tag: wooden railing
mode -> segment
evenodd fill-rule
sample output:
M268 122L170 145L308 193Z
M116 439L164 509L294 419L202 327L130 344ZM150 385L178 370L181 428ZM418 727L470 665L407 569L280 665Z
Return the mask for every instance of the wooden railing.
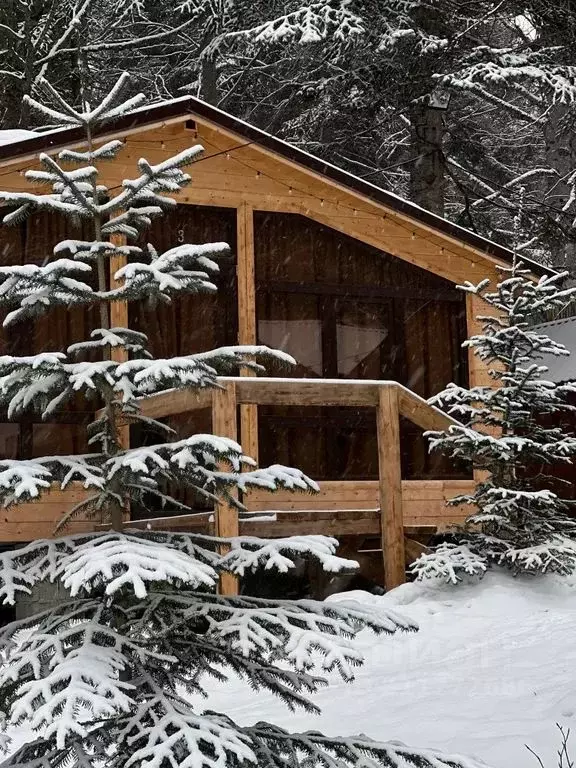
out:
M377 427L379 477L378 486L378 513L384 562L385 580L387 589L405 582L404 517L400 441L400 415L425 430L444 430L455 421L404 387L393 381L335 380L319 379L240 378L223 377L219 379L220 389L199 391L186 390L165 392L141 399L142 414L152 418L161 418L200 408L212 407L213 433L237 440L237 406L247 404L258 405L368 407L374 408ZM215 513L215 534L225 537L238 536L240 531L238 511L228 504L218 504ZM225 592L235 591L235 582L231 581L222 585Z
M220 536L255 535L270 537L296 534L325 533L329 535L379 538L382 545L386 586L390 587L403 582L405 577L405 536L417 535L423 531L441 529L463 520L463 513L446 506L446 499L471 491L473 480L401 480L399 418L404 417L425 430L444 430L455 421L413 393L395 382L312 379L243 378L221 377L218 390L170 390L140 400L142 414L152 418L161 418L203 408L211 408L214 434L237 439L237 405L345 406L373 408L377 424L379 471L379 481L334 481L322 483L318 495L253 491L242 499L249 512L274 511L276 520L257 520L253 514L240 518L235 508L220 504L212 515L181 515L133 522L132 526L188 530L210 529ZM53 489L35 501L5 510L0 521L0 542L18 542L51 535L63 512L88 494L78 483L64 491ZM73 531L92 530L98 521L79 519L70 524ZM233 593L237 585L234 579L223 579L222 590Z

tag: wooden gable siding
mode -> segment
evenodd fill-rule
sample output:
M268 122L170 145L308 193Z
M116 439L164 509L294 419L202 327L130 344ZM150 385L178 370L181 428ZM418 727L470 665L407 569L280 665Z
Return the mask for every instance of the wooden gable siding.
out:
M453 282L474 281L495 274L495 260L470 246L384 207L308 170L277 156L262 147L232 135L222 129L196 121L196 130L187 129L184 122L126 136L126 147L117 160L102 164L102 180L112 186L120 185L125 177L134 175L138 159L144 156L152 163L157 163L197 142L203 145L206 155L191 168L193 183L180 197L183 202L230 207L248 203L255 209L301 213L329 226L435 273ZM17 191L31 188L23 177L23 170L36 164L29 162L15 162L13 172L3 169L1 186L7 190Z

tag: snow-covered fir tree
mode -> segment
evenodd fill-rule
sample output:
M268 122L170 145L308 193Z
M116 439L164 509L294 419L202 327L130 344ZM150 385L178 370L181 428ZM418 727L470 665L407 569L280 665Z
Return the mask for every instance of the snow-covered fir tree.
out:
M576 385L555 383L547 378L545 356L570 354L567 349L541 332L536 323L548 314L562 310L575 299L576 289L561 287L566 274L535 278L517 261L511 268L502 270L502 279L493 291L488 281L460 286L468 293L482 298L486 304L486 314L478 317L484 331L464 342L487 366L493 385L464 388L453 384L430 400L461 422L444 432L429 432L431 450L438 450L455 459L469 461L480 477L473 493L458 496L448 503L454 506L467 505L471 511L464 525L454 530L456 542L442 544L434 551L421 557L413 566L420 578L440 576L455 584L464 574L481 576L490 564L505 566L516 572L551 572L568 573L576 570L576 519L570 516L569 505L550 489L542 488L548 466L561 463L573 463L576 452L576 438L558 426L550 426L554 415L576 410L568 401L569 394L576 392ZM544 467L536 482L535 475L539 467Z
M50 486L81 482L90 495L63 517L92 513L112 524L110 531L38 541L0 556L0 596L9 605L44 581L62 584L69 597L48 610L4 627L0 632L0 704L4 737L13 728L33 728L38 738L11 754L3 764L16 768L204 768L328 766L339 768L413 765L422 768L473 767L472 761L364 738L329 738L313 732L296 736L267 723L241 728L224 713L198 711L189 701L203 692L207 676L223 682L228 671L247 680L254 689L272 691L291 708L315 709L306 697L325 682L319 673L333 670L349 681L362 658L349 640L364 626L381 635L416 627L391 612L309 601L289 602L219 595L216 588L221 572L241 574L257 567L287 571L299 556L313 557L328 571L351 565L335 556L336 541L321 536L269 540L241 537L225 540L203 535L129 530L122 521L128 504L146 504L151 497L158 506L180 507L165 489L181 485L211 499L237 504L234 491L255 487L312 490L315 484L298 471L280 466L254 470L238 444L208 433L144 448L124 449L117 426L123 421L142 421L137 398L165 388L217 388L217 372L276 353L260 347L229 348L167 360L153 359L146 349L146 338L125 328L109 328L110 303L146 298L165 302L184 292L214 291L212 277L225 244L182 244L165 252L114 243L115 234L134 240L157 215L176 203L168 196L191 181L184 169L202 152L198 145L154 166L141 158L137 175L113 191L99 182L98 163L117 157L122 142L96 142L99 125L137 105L142 97L122 100L127 78L122 77L106 100L93 109L86 103L77 111L44 82L52 106L29 103L55 123L85 127L87 148L40 156L41 169L26 173L31 181L52 186L52 192L1 195L10 208L4 223L18 222L30 211L43 208L92 225L92 239L61 241L41 265L2 267L0 289L2 304L11 306L5 325L44 317L54 307L94 304L100 307L100 325L85 342L27 357L0 357L0 398L13 418L34 407L47 416L77 393L90 396L99 414L89 431L94 453L0 462L0 499L6 507L37 498ZM111 258L128 258L109 287L106 278Z

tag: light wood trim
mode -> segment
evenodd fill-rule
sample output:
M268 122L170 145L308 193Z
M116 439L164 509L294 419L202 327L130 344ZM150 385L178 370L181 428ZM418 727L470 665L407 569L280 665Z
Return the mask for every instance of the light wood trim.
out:
M183 124L190 119L197 120L193 114L188 114L151 123L144 125L136 125L128 129L121 131L111 131L98 136L94 141L98 146L117 139L124 140L129 136L161 129L172 125ZM72 143L64 141L53 145L42 150L45 154L55 155L64 149L77 149L88 146L88 142L85 140ZM11 166L34 161L37 161L39 152L20 155L17 157L0 160L0 168Z
M237 398L240 403L256 403L261 405L342 406L376 406L378 402L378 392L380 388L395 387L394 383L366 381L352 382L345 380L257 378L237 380Z
M277 512L275 521L245 518L240 520L240 535L264 538L277 538L296 535L359 535L369 537L380 536L379 510L340 510L285 512ZM167 518L151 518L132 522L130 527L137 530L163 530L204 533L210 530L210 513L172 516ZM404 525L404 536L431 535L437 531L437 525L424 523L419 525ZM98 526L98 530L109 530L109 525Z
M398 389L389 387L382 387L379 391L379 404L377 410L377 429L380 485L379 489L382 545L386 588L391 589L405 582L405 562L402 493Z
M213 390L207 388L199 390L193 389L171 390L160 392L156 394L140 398L138 402L143 416L154 419L158 419L187 412L212 407Z
M332 188L340 194L353 197L364 203L381 210L384 213L404 222L410 228L425 231L434 237L462 251L467 251L475 263L479 258L493 265L505 265L504 262L486 252L464 243L457 239L403 213L389 208L367 196L295 162L281 156L275 152L255 143L246 148L255 151L293 169L298 173L303 174L328 188ZM194 116L198 126L206 126L216 133L232 139L236 144L243 139L233 132L203 117ZM242 156L242 150L237 150L238 157Z
M215 435L237 440L237 421L235 384L229 381L223 388L214 391L212 403L212 428ZM236 537L239 535L239 529L238 510L226 503L216 503L215 508L215 536L226 538ZM220 593L229 596L237 595L239 590L237 577L229 573L222 573L220 579ZM223 547L223 552L227 551Z
M129 311L127 300L110 302L110 326L113 327L129 328ZM109 265L109 276L111 289L118 287L122 284L114 278L115 273L127 264L127 257L116 255L111 257ZM129 449L130 445L130 425L117 423L117 426L120 446L125 450ZM112 348L110 352L111 360L121 363L128 360L128 355L126 349L122 347L120 348ZM125 235L117 234L113 234L110 239L111 243L116 246L124 246L128 243Z
M467 338L477 334L482 331L481 323L477 320L477 316L481 311L481 299L472 294L466 293L466 312ZM468 357L469 383L470 387L481 386L486 383L487 369L484 363L474 353L473 349L468 346L467 353Z
M288 535L302 535L314 533L330 533L335 536L358 535L380 538L379 481L326 481L321 484L320 493L312 495L281 491L274 493L255 490L247 494L245 501L251 513L274 510L277 518L275 522L246 517L239 522L240 535L274 537ZM447 507L445 501L457 495L473 492L474 480L435 480L409 481L403 480L402 485L404 535L413 535L425 529L444 530L452 524L463 522L470 509L465 507ZM2 511L0 517L0 542L19 542L51 537L63 511L92 495L77 482L65 490L55 487L44 493L38 500L11 507ZM213 534L212 513L201 513L127 522L127 527L140 528L149 526L154 530L173 530L192 531ZM79 517L67 527L66 532L110 529L109 525L98 525L95 521Z
M379 392L383 389L397 389L400 414L424 429L443 429L458 422L448 415L428 404L425 400L393 381L362 380L310 379L301 378L287 379L269 377L219 377L218 382L222 387L233 381L236 389L236 397L239 404L321 406L377 407L379 403ZM151 418L160 418L210 406L214 390L171 390L139 399L142 414Z
M435 430L442 431L446 429L451 425L459 423L454 419L438 409L428 404L424 399L402 386L398 386L398 397L400 414L424 430Z
M237 209L237 275L238 281L239 343L250 345L256 343L256 309L255 286L254 228L253 217L253 207L243 202Z
M345 509L373 509L378 507L379 499L379 482L375 480L337 481L321 481L319 493L310 494L296 493L289 491L272 492L264 490L252 490L245 499L247 508L252 512L273 509L277 510L328 509L332 508ZM462 480L402 480L402 491L404 502L428 500L429 502L449 499L454 496L468 493L473 489L474 483L472 479Z
M252 345L257 344L255 278L254 227L253 207L246 203L242 203L237 209L237 287L238 293L238 340L240 345ZM258 462L258 409L256 404L242 404L240 408L240 439L244 452ZM240 376L254 376L254 372L247 368L242 368Z

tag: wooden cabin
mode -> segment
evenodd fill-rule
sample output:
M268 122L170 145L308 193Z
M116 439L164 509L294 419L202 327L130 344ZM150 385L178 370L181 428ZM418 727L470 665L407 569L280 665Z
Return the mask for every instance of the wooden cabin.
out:
M481 364L461 349L463 340L476 329L477 300L455 288L459 283L497 277L497 268L511 262L511 252L194 98L188 97L138 110L109 124L98 139L123 138L126 147L116 161L102 164L102 182L113 188L135 173L135 163L142 155L154 164L195 143L203 144L205 155L191 168L192 184L179 196L177 209L153 225L147 238L160 249L182 242L227 241L232 254L222 262L217 296L189 296L153 310L141 304L115 304L113 323L146 332L156 356L185 355L222 345L262 343L288 351L299 361L290 372L270 368L266 381L245 377L227 381L225 405L191 399L188 393L162 395L147 405L149 412L168 419L181 436L214 428L239 437L245 450L262 464L281 463L300 467L321 484L319 497L253 494L245 500L249 510L275 510L277 519L258 529L256 520L232 521L232 529L273 535L313 532L360 536L378 548L381 532L398 546L402 534L446 527L456 515L443 502L472 484L469 468L429 455L421 430L444 425L447 420L424 401L451 382L478 384L487 380ZM16 423L0 422L0 452L3 457L31 458L49 453L81 452L86 449L85 425L93 416L80 401L45 424L31 416ZM97 322L93 311L55 311L33 325L4 331L0 342L3 353L20 354L59 349L83 338ZM82 236L67 221L38 212L18 227L0 230L1 263L41 262L61 238ZM0 145L0 187L5 190L30 190L22 172L35 165L36 154L82 144L82 136L76 129L64 129ZM36 503L2 512L0 541L9 543L50 535L56 518L82 491L73 489L64 494L53 490ZM132 445L154 437L132 430ZM93 524L81 520L73 524L79 530ZM188 526L180 517L173 525Z

